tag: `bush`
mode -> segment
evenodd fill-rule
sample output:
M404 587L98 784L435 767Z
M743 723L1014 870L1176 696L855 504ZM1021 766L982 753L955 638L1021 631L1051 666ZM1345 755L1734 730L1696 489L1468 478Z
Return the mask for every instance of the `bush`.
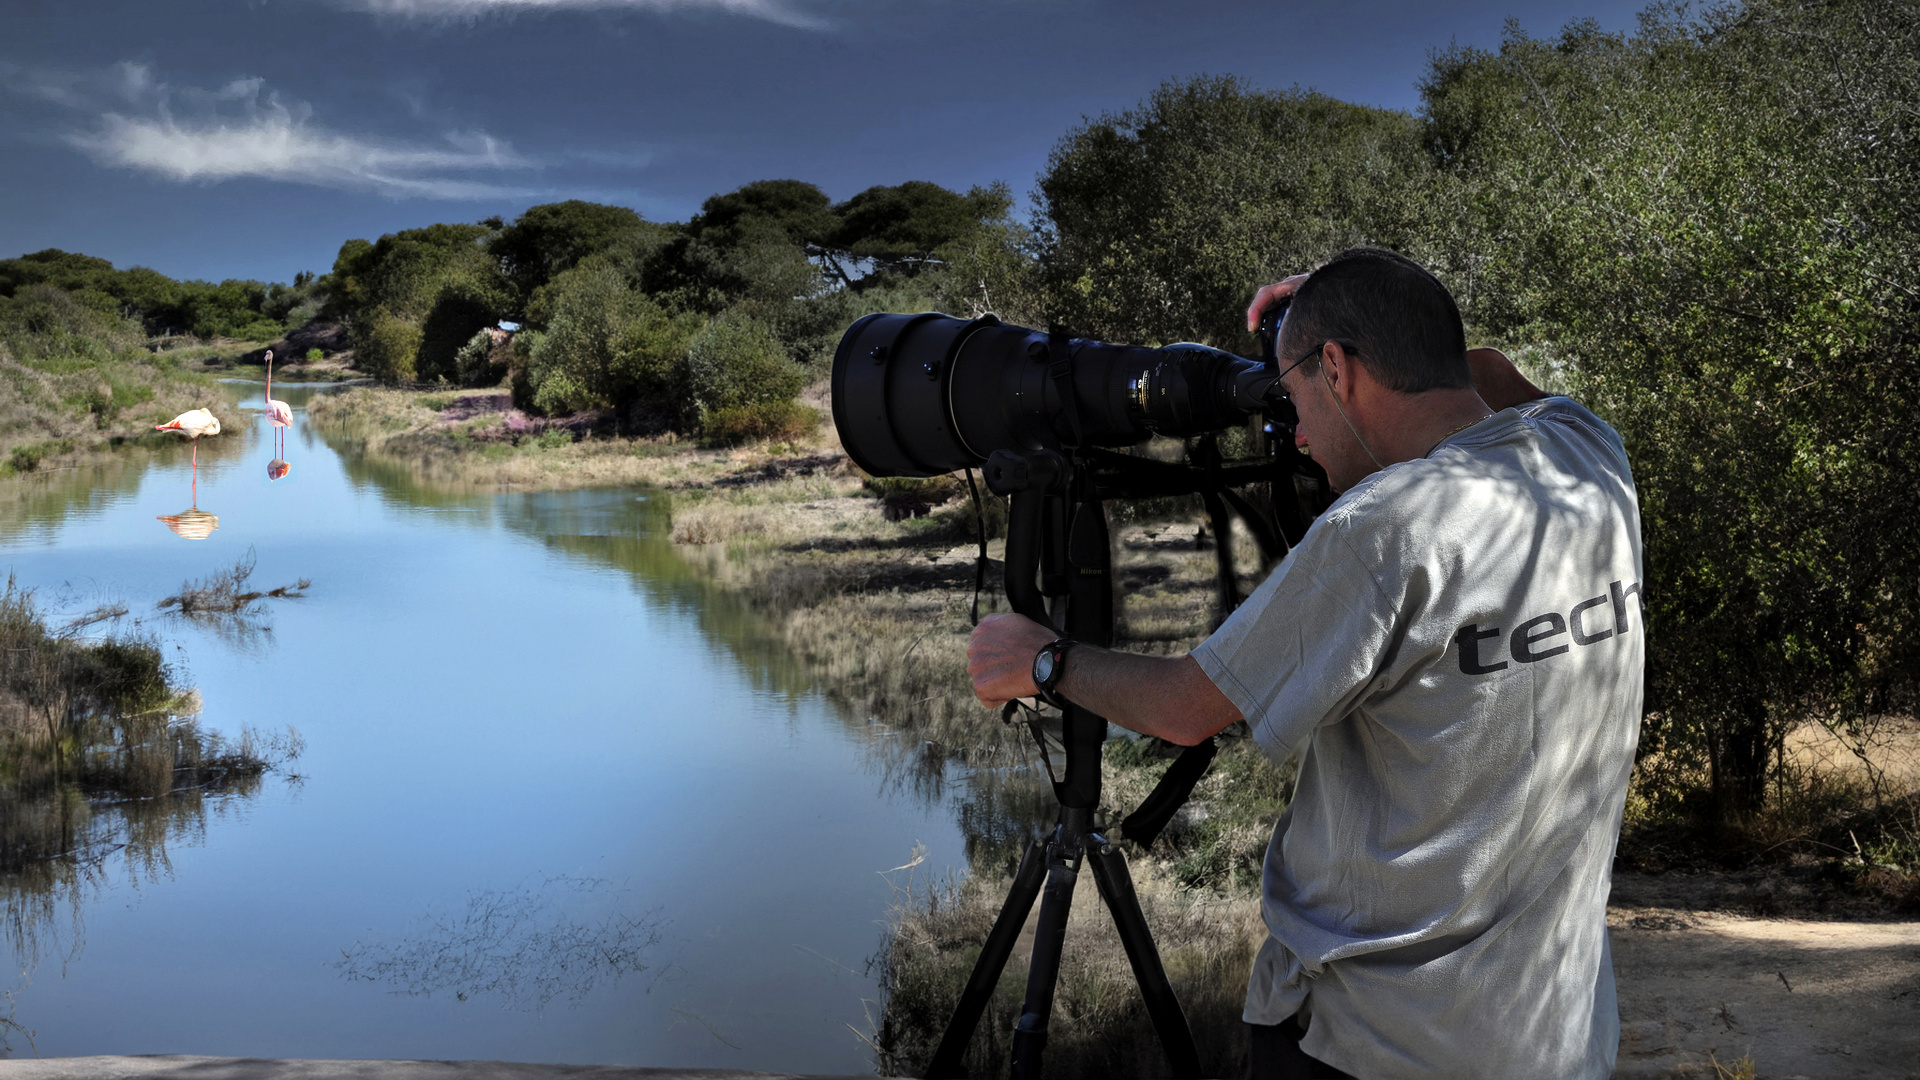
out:
M492 359L495 346L492 334L485 328L474 333L457 351L454 358L453 370L461 385L476 386L486 384L493 373Z
M385 381L392 382L412 381L416 376L415 362L422 336L420 328L396 316L386 308L376 308L364 319L356 319L353 330L356 366Z
M303 358L308 362L316 362L324 359L325 355L324 351L318 347L314 347L307 350Z
M805 385L806 370L789 359L785 349L767 325L749 317L729 317L712 321L688 349L680 378L679 404L683 426L689 430L703 430L709 417L722 411L777 402L790 402Z
M564 273L549 288L553 315L545 331L528 345L527 379L534 409L552 415L605 406L624 413L643 401L665 402L674 393L675 371L703 320L697 315L671 315L645 294L631 287L624 275L607 264L591 262Z
M710 442L723 445L735 445L759 441L795 441L811 435L818 427L820 420L819 412L790 400L723 408L710 413L701 429L702 436Z
M421 338L415 364L418 378L425 380L438 378L455 379L461 376L456 355L475 335L494 323L504 306L504 296L458 279L445 283L421 327Z

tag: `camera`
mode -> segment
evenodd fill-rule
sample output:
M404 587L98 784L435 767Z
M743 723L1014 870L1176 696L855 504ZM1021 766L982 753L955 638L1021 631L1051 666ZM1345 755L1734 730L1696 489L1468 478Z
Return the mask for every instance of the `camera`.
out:
M1126 447L1159 435L1178 438L1225 430L1265 413L1269 443L1291 444L1296 415L1278 385L1271 353L1272 327L1280 313L1271 309L1262 335L1268 358L1255 361L1200 344L1182 343L1156 348L1105 343L1006 324L991 315L968 320L937 313L868 315L849 327L835 352L831 377L833 418L844 447L855 464L873 476L927 477L980 466L997 451L1028 453Z

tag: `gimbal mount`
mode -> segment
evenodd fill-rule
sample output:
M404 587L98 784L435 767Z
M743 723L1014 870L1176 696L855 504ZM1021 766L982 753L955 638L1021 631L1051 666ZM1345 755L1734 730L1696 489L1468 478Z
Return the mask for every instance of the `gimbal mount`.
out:
M1037 897L1041 903L1023 1007L1013 1034L1011 1053L1014 1080L1038 1080L1072 898L1082 864L1089 868L1116 927L1159 1040L1175 1077L1199 1077L1198 1050L1149 932L1118 839L1149 846L1188 797L1218 749L1214 738L1187 749L1171 765L1152 794L1114 829L1096 830L1107 720L1069 702L1062 718L1063 767L1051 777L1060 809L1052 834L1030 844L926 1075L931 1080L964 1077L963 1056ZM1243 519L1270 562L1304 533L1311 519L1294 498L1293 475L1314 470L1294 452L1290 439L1269 461L1223 468L1211 437L1205 437L1188 465L1169 464L1102 450L994 452L983 467L989 489L1010 499L1004 587L1012 610L1080 642L1106 647L1112 644L1114 625L1110 536L1102 499L1199 493L1214 528L1223 615L1239 602L1232 566L1230 506ZM1231 487L1261 482L1276 484L1273 517L1260 513Z

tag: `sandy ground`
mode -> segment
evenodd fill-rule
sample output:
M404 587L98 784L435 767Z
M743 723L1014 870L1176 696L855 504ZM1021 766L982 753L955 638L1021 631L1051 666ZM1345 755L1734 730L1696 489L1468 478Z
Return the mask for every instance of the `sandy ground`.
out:
M1920 922L1767 919L1674 907L1621 904L1618 891L1610 915L1623 1037L1616 1076L1625 1078L1747 1076L1763 1078L1881 1078L1920 1080ZM1745 1058L1751 1061L1753 1073L1732 1072ZM1715 1061L1730 1071L1717 1075Z

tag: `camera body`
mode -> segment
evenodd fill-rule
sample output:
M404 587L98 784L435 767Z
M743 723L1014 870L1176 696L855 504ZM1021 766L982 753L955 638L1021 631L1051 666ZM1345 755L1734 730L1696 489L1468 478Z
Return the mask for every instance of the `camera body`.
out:
M997 450L1024 452L1130 446L1157 435L1183 437L1232 428L1259 413L1267 413L1270 437L1290 443L1295 414L1278 387L1273 360L1251 360L1204 345L1185 343L1156 348L1111 344L1004 324L991 315L967 321L938 313L880 314L866 316L849 327L836 350L832 371L833 416L843 444L855 463L874 476L925 477L981 465Z

